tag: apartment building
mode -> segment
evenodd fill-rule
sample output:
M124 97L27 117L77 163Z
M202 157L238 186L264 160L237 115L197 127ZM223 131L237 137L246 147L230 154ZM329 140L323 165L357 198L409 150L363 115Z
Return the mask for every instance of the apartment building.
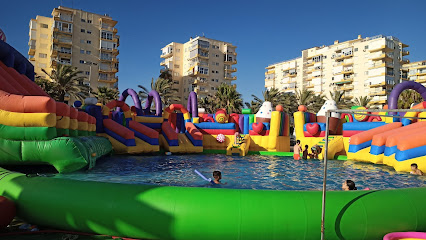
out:
M422 61L415 62L404 64L403 66L401 74L402 76L402 80L416 81L416 82L420 83L425 86L426 86L426 59Z
M98 86L105 86L111 88L117 88L118 80L117 74L119 64L117 56L119 54L118 47L120 43L115 26L118 22L107 15L101 15L80 10L60 6L52 10L52 17L36 16L36 18L31 20L29 26L29 49L28 53L30 62L34 65L35 73L39 76L45 76L41 69L44 69L50 73L58 63L74 66L78 68L87 79L84 84L91 86L92 89L96 90Z
M343 42L335 41L333 45L310 48L302 51L301 56L297 58L269 65L266 69L265 76L265 87L269 88L274 87L288 93L294 93L298 90L308 89L313 91L317 94L324 94L328 96L329 92L338 91L344 91L344 98L350 100L357 97L364 96L368 96L372 97L372 104L376 107L383 106L386 102L387 96L391 91L394 85L402 81L403 76L402 65L409 62L405 57L409 55L409 51L405 50L408 46L395 37L379 35L372 37L362 38L360 34L357 39L347 41Z
M199 98L210 96L215 94L220 84L225 83L230 85L238 78L234 75L237 70L234 66L237 62L236 57L236 47L230 43L202 37L191 38L187 43L180 43L172 42L161 49L161 56L164 60L159 64L165 68L160 71L169 70L172 75L172 78L182 103L186 103L188 96L191 91L195 91Z

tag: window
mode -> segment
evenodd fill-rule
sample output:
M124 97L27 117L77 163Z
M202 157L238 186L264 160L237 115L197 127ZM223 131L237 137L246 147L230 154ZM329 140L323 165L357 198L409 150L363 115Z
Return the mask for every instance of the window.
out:
M90 72L89 71L85 71L85 75L90 75Z
M86 43L86 40L82 39L80 39L80 43Z
M81 22L86 22L85 19L81 19Z
M47 58L47 54L41 53L39 53L39 57L42 58Z
M356 48L355 47L354 52L357 52L358 50L358 48Z
M364 48L364 49L368 49L369 47L367 44Z
M174 63L174 68L179 68L179 65L175 64Z
M368 71L365 71L364 75L368 75Z
M86 51L86 54L90 55L91 53L91 51Z
M91 41L89 40L87 40L87 44L91 44Z
M214 87L211 87L211 90L214 90Z
M87 20L87 23L92 23L92 20Z
M178 72L174 72L174 76L179 76L179 73Z
M79 64L84 64L86 62L83 60L78 61L81 63Z
M40 24L41 28L48 28L48 24Z
M113 33L111 32L106 31L102 31L101 34L101 38L111 40L113 39Z
M216 75L217 74L220 72L216 71Z
M214 69L213 71L212 69L212 73L215 73Z
M212 79L210 79L214 82L216 80Z
M219 66L219 64L220 63L216 62L216 66Z
M87 34L91 34L92 32L91 31L87 31Z
M85 52L82 48L80 51L81 54L84 54Z
M220 81L218 80L220 79L216 79L216 82Z
M173 81L174 84L179 84L179 81Z
M81 32L84 33L85 33L85 29L81 29Z
M219 55L217 54L215 54L215 57L219 57Z

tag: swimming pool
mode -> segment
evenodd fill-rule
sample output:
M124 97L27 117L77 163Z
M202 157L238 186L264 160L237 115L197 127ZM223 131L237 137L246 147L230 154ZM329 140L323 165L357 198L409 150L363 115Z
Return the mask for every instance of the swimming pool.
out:
M194 173L195 168L209 178L214 170L222 171L222 182L228 184L221 186L226 188L247 189L294 190L322 190L323 166L322 161L314 160L304 160L296 161L289 157L266 156L254 155L243 157L219 155L173 155L171 156L115 156L103 159L92 170L63 174L56 174L53 178L63 178L90 181L173 186L211 187L208 183ZM426 186L426 176L414 176L404 173L397 173L390 167L383 165L377 165L348 161L336 161L329 161L328 168L328 180L327 184L329 190L340 190L342 181L346 179L351 179L356 182L358 189L368 187L372 189L382 189L416 187Z

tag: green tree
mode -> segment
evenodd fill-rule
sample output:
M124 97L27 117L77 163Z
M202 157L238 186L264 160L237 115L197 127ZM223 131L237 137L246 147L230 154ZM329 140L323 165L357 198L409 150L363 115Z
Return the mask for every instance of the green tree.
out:
M102 105L103 103L103 105L113 100L118 99L119 95L119 91L115 89L113 89L106 87L98 87L98 89L94 94L95 96Z
M354 103L355 106L369 107L370 103L372 99L373 98L371 98L367 96L363 96L355 98Z
M234 88L236 87L223 83L218 87L218 89L214 96L213 100L215 104L215 109L222 108L227 109L227 113L241 113L242 105L243 107L243 102L241 98L241 94Z
M328 97L328 100L332 100L336 102L337 107L340 109L344 109L348 108L351 104L349 100L348 102L344 97L345 92L343 91L337 91L331 92L330 90L330 97Z
M200 98L198 101L198 105L200 108L204 108L206 113L213 113L215 110L213 99L212 97L208 96L204 98Z
M86 78L80 75L83 73L75 67L58 63L57 64L56 68L50 73L43 69L42 70L45 74L49 76L51 83L52 81L52 86L56 94L51 97L58 101L63 102L67 93L71 97L79 100L83 100L90 96L90 92L91 88L83 84L83 82Z
M325 101L324 96L320 94L321 95L316 95L313 91L305 89L304 90L300 90L296 91L296 102L298 106L303 105L305 105L309 111L318 112Z
M401 109L409 109L413 103L419 103L423 101L424 101L421 95L417 92L413 90L403 90L399 96L398 101L398 108Z
M41 87L48 95L54 99L58 99L59 96L55 90L55 83L52 82L44 78L40 77L36 77L35 79L35 83Z
M161 72L159 76L159 78L170 80L172 80L172 74L170 70L168 69L165 69L161 70Z
M261 105L260 106L259 102L253 100L250 102L246 102L243 104L247 107L245 108L251 109L251 112L254 113L258 113L256 112L260 109Z
M263 99L260 98L252 94L251 96L253 97L254 101L258 103L260 105L262 105L264 101L268 101L272 103L273 106L275 106L279 104L283 97L283 95L279 90L279 89L272 87L274 88L267 89L264 91L262 91L262 93Z
M164 106L168 106L173 103L179 102L180 101L180 97L178 95L178 90L174 88L173 80L169 79L159 78L157 78L157 80L152 79L151 82L151 90L156 90L159 94L161 98L162 103ZM141 101L145 101L150 91L142 85L138 85L138 87L142 89L140 90L138 94L141 99Z

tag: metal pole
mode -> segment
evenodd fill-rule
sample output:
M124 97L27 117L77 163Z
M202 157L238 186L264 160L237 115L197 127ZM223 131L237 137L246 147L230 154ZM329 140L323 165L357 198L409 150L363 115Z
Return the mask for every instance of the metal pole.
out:
M329 123L329 119L331 114L330 110L328 110L325 115L326 115L326 125L325 138L324 157L324 168L323 181L322 200L322 205L321 224L321 240L324 240L324 235L325 229L324 224L325 226L325 213L326 193L326 189L327 171L327 167L328 151Z

